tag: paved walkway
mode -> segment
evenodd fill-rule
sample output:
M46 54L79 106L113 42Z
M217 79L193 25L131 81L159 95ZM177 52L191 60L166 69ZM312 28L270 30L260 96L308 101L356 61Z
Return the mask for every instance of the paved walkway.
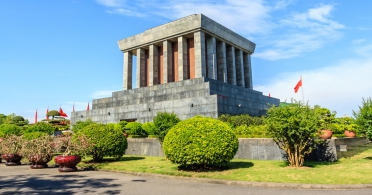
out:
M217 184L218 180L208 180L188 178L181 179L152 175L137 175L100 171L80 171L72 173L59 173L56 168L51 168L36 170L32 170L26 165L12 167L8 167L1 163L0 166L0 194L50 194L54 195L63 194L109 194L144 195L191 195L226 195L230 194L239 195L254 194L267 195L271 194L280 195L312 195L316 194L325 195L356 195L368 195L372 194L372 188L366 185L362 185L363 189L302 189L285 188L284 184L279 185L260 183L271 187L257 187L259 183L244 183L247 184L258 184L251 186L243 186L242 183L234 183L235 185ZM325 185L317 187L327 187ZM332 188L335 186L327 186Z

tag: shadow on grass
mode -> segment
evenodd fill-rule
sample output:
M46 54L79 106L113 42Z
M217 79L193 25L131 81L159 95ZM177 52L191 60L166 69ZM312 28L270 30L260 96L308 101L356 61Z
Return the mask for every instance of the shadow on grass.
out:
M363 159L372 160L372 157L366 157Z
M306 168L306 167L309 168L313 168L321 166L325 166L330 165L338 164L338 162L325 162L309 161L305 161L303 167ZM280 167L289 167L289 163L285 161L282 162L284 163L280 164Z
M233 162L229 162L228 164L218 165L208 165L204 166L200 165L189 165L191 164L186 165L182 165L178 166L178 170L184 171L195 172L219 172L221 171L234 169L247 168L253 167L255 165L251 162L237 161Z

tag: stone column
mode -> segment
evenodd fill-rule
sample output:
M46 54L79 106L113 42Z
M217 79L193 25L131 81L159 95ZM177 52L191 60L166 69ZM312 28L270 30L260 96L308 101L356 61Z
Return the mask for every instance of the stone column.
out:
M237 85L240 86L244 87L245 85L244 71L243 56L243 51L241 50L236 50L235 55L236 71L236 75Z
M244 75L245 87L251 89L253 89L252 75L251 64L251 55L247 53L244 53L243 57L244 67Z
M133 62L132 60L133 56L132 52L128 51L127 51L125 52L124 53L124 59L123 76L123 89L126 90L132 89L132 72Z
M150 76L149 78L150 78L149 86L151 86L159 84L158 79L159 81L158 74L159 69L158 54L158 47L155 45L150 45L149 50L150 68L149 72Z
M212 79L216 79L217 75L217 56L216 45L216 41L215 37L211 37L207 38L207 57L208 61L207 62L208 70L207 77Z
M218 79L220 81L222 81L227 83L227 73L226 56L226 46L225 42L218 42L217 45L217 55L218 61L217 59Z
M235 48L232 46L227 46L226 48L226 52L227 60L226 58L227 66L227 79L228 83L235 85L236 85L236 75L235 58Z
M187 39L184 37L178 37L178 65L179 81L180 81L188 79L188 74L189 76L187 65Z
M146 70L145 65L146 67L145 60L145 50L141 48L138 48L137 51L137 58L136 75L136 84L137 88L144 87L146 86Z
M205 77L206 75L206 70L205 51L205 33L201 31L199 31L194 33L194 41L195 59L195 78Z
M164 41L163 44L163 75L164 73L163 79L163 83L168 83L172 81L172 42L168 41Z

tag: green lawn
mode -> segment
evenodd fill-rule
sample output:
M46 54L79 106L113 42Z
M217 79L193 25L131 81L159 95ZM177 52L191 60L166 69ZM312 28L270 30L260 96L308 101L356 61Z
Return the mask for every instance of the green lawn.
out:
M168 161L163 157L136 156L130 155L125 155L120 161L112 162L108 158L106 162L93 164L87 163L80 163L80 166L91 166L103 170L110 170L132 172L153 173L157 174L172 175L188 177L211 178L215 179L234 180L246 181L265 182L295 183L310 184L368 184L372 183L372 148L350 158L344 158L335 163L327 163L309 162L305 163L306 167L300 168L290 168L282 161L247 160L245 159L234 159L228 164L228 169L220 171L197 172L193 171L186 171L178 170L178 166Z

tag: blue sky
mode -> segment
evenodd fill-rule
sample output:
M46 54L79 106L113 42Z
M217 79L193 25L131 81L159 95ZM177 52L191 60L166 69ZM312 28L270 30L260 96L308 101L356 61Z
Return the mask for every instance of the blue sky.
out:
M372 1L362 0L357 3L346 0L317 0L311 1L301 0L281 0L277 1L267 0L224 0L220 1L202 0L175 1L171 0L140 0L136 1L116 0L61 0L57 1L43 0L34 1L0 0L0 113L21 115L33 122L36 109L38 109L39 119L44 119L46 108L58 110L60 106L69 115L75 102L75 110L84 110L91 99L111 96L112 91L120 91L122 87L122 73L123 55L117 44L118 40L140 33L148 29L194 13L202 13L243 36L256 43L256 50L252 57L253 79L254 89L278 98L282 101L290 102L291 98L302 100L302 92L294 93L294 87L302 74L304 98L311 105L319 105L337 111L338 116L351 115L353 110L357 110L363 97L372 97L372 12Z

